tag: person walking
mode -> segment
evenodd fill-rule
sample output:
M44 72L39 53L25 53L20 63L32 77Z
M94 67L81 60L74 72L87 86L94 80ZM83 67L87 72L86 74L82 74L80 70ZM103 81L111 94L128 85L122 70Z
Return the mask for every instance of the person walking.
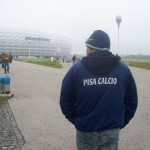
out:
M3 62L4 70L5 74L9 73L9 65L10 61L8 53L4 53L3 56L2 60L3 58Z
M3 58L4 56L4 52L2 52L1 57L1 68L4 68L4 62Z
M120 129L124 128L128 124L135 114L137 108L138 102L137 90L135 81L133 76L129 68L124 64L120 62L117 56L113 55L110 51L110 39L107 33L101 30L95 30L86 42L86 52L87 56L83 57L81 61L72 66L65 76L62 82L60 98L60 107L62 112L69 121L75 126L76 130L76 142L78 150L118 150L119 137Z
M72 58L73 64L75 64L76 60L76 58L75 53Z
M12 63L12 61L13 57L11 53L9 53L9 62Z

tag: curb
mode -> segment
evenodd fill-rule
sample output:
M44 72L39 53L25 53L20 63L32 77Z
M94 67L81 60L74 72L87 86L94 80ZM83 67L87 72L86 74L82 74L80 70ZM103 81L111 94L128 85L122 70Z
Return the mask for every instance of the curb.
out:
M11 98L15 95L11 92L8 94L0 94L0 97L6 97Z

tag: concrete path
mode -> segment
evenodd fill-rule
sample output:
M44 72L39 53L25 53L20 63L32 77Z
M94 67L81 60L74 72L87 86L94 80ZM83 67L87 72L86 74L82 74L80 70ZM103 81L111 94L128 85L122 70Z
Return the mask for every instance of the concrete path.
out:
M25 143L21 150L76 150L75 139L75 130L72 124L71 124L65 119L60 110L59 103L59 98L61 82L66 72L70 68L71 64L67 64L61 69L57 69L31 64L21 62L17 62L13 61L11 65L10 74L12 77L11 89L15 96L11 99L9 101L10 106L14 114L16 121L21 132L25 139ZM142 69L135 68L131 68L136 80L139 94L139 104L137 112L134 118L131 122L125 129L121 130L121 133L119 146L119 150L150 150L150 78L150 71Z

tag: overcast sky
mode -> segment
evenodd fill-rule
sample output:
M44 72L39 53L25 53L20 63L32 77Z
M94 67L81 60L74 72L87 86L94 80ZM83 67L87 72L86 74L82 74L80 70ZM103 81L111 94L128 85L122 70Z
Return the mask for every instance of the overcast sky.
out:
M120 45L119 54L150 54L150 0L0 0L0 27L10 27L30 29L40 30L47 31L55 30L65 32L69 34L72 39L72 45L73 47L72 54L85 54L85 42L92 32L99 29L103 30L109 34L111 41L111 50L113 53L117 53L118 39L118 31L117 24L115 19L117 15L121 15L122 19L119 32L120 38Z

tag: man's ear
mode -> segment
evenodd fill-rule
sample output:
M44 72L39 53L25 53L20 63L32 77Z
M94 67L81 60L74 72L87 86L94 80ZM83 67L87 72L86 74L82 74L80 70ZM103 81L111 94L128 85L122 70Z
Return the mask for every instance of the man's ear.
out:
M95 50L89 47L86 48L86 53L87 55L95 51Z

